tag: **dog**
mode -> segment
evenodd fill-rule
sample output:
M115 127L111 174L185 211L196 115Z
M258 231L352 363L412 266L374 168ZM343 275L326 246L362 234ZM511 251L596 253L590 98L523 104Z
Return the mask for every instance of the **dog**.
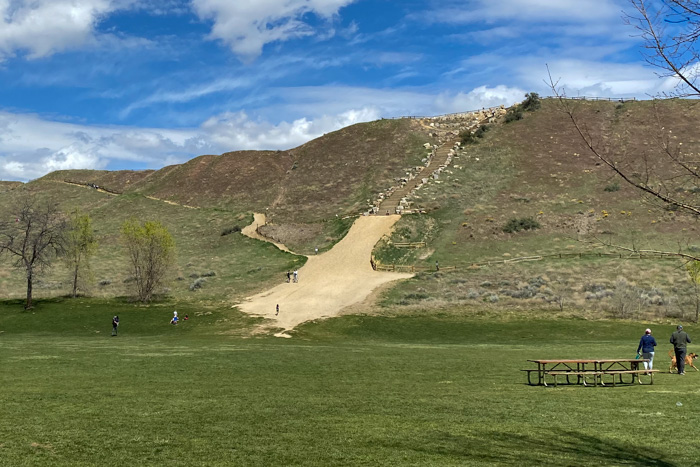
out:
M698 354L694 353L690 353L685 356L685 365L693 368L697 371L700 371L693 363L694 360L698 358ZM669 350L669 355L671 358L671 364L669 369L669 373L672 373L674 369L677 369L677 364L674 350Z

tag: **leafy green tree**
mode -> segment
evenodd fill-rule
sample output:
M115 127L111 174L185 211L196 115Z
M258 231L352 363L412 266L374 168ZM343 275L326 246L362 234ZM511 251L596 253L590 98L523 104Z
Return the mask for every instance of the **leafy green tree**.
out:
M64 259L67 267L71 274L72 290L72 297L76 298L79 285L85 282L85 276L89 277L90 271L90 259L94 254L97 248L97 243L92 226L92 221L89 215L77 211L71 216L65 238L65 255Z
M65 217L59 210L55 203L40 204L29 194L20 201L20 209L13 220L0 223L0 253L6 252L14 257L14 266L24 271L26 275L27 285L25 309L31 309L33 305L33 283L36 276L46 268L50 266L53 260L64 252L66 223Z
M133 277L137 295L140 301L146 303L150 302L156 289L163 281L168 271L174 263L175 255L175 242L168 230L158 221L147 221L141 224L136 220L132 219L124 222L121 228L121 237L129 255L131 272Z

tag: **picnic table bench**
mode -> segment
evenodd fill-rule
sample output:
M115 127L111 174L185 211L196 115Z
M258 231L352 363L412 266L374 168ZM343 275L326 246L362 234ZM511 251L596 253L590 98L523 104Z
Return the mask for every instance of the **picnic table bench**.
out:
M524 369L520 371L527 372L528 384L548 386L546 376L551 376L554 386L558 386L558 377L565 377L567 384L581 384L585 386L589 384L587 380L592 380L594 386L605 386L604 376L611 376L611 382L614 387L619 379L619 384L624 384L623 375L631 375L630 385L636 381L642 384L641 376L650 376L649 384L653 384L653 374L659 370L640 369L640 364L649 361L648 359L548 359L546 360L527 360L537 365L536 369ZM537 374L537 382L533 382L533 374ZM575 376L575 382L571 381Z

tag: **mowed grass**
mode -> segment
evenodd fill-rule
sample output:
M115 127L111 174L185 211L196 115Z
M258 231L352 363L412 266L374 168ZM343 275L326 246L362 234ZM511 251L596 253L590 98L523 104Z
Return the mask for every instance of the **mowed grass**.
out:
M572 320L544 320L422 313L411 316L348 316L304 325L295 331L292 340L249 335L258 321L230 309L188 309L170 303L155 307L140 307L117 301L41 301L33 313L22 312L19 302L0 305L0 465L426 465L692 465L700 453L695 442L673 442L700 422L697 388L700 374L689 368L687 377L659 373L653 386L583 387L530 387L520 369L528 367L527 358L632 357L645 324ZM667 338L673 326L653 326L658 339L657 368L667 368ZM174 308L191 319L176 327L167 324ZM119 337L110 337L111 318L116 312L121 318Z

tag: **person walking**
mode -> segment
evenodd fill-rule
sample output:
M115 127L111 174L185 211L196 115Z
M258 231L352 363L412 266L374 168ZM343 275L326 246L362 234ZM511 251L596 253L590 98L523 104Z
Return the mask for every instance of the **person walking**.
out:
M279 304L277 304L276 307L276 315L275 313L276 317L279 313Z
M291 272L289 271L287 271L286 276L286 280L287 278L286 282L289 283L291 279Z
M112 332L112 336L117 336L118 331L119 319L118 315L115 315L112 320L112 324L113 328Z
M653 362L655 350L654 348L657 344L654 337L652 335L651 330L647 328L644 335L641 338L638 346L637 353L639 356L641 353L642 358L649 361L644 363L645 370L653 370Z
M684 369L685 365L685 359L687 347L687 343L692 343L687 333L683 329L683 325L678 325L676 331L671 335L670 342L674 347L674 351L679 375L685 375Z
M172 320L171 318L170 324L175 325L177 325L179 320L177 315L177 311L174 311L173 314L174 314Z
M293 282L296 283L298 282L298 270L294 270L293 275Z

